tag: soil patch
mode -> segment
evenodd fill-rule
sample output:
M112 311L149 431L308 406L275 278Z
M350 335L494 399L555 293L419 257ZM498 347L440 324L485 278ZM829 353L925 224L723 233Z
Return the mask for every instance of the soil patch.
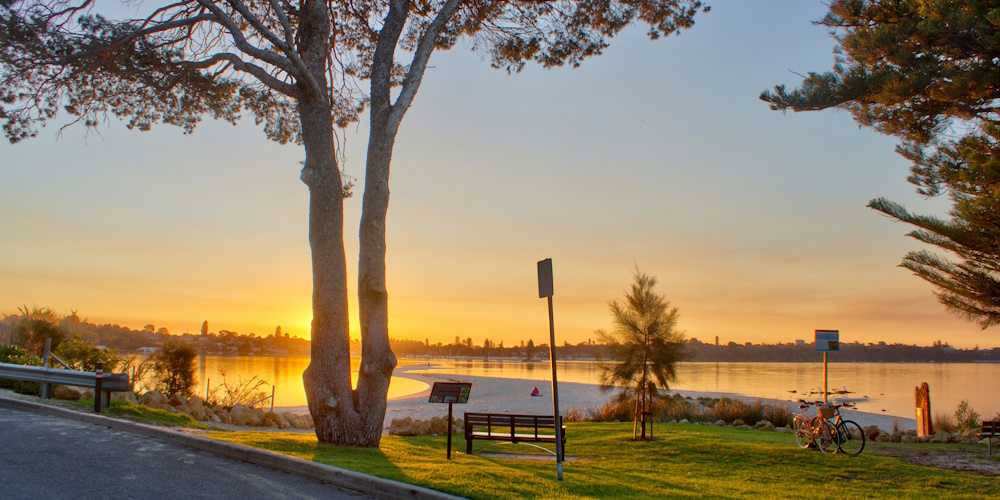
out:
M1000 475L1000 458L995 454L991 457L986 454L986 450L979 451L961 450L941 450L925 451L909 449L897 449L887 453L912 463L946 469L961 470L993 475Z

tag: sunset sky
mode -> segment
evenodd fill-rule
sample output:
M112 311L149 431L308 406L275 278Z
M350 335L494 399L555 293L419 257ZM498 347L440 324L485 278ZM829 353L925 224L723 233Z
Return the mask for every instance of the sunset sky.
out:
M680 328L703 341L784 342L812 338L814 329L840 329L842 341L926 343L941 339L959 347L1000 346L997 335L944 312L927 284L896 265L918 242L904 236L910 229L864 207L868 200L883 195L921 213L945 214L947 199L922 199L906 181L909 164L893 152L896 140L859 127L846 111L781 115L757 99L759 92L776 84L797 85L803 73L831 68L833 42L824 29L810 24L825 13L823 2L810 0L714 0L711 10L680 36L650 43L640 26L615 38L606 53L577 69L528 67L518 76L497 71L465 45L434 55L412 108L403 120L393 157L388 228L388 276L391 337L450 343L456 336L512 344L522 341L548 342L546 301L537 297L536 261L550 257L554 260L556 342L582 342L609 325L607 301L622 295L635 265L660 279L659 289L681 312ZM277 326L297 336L309 336L311 280L307 226L308 191L299 179L301 147L271 144L250 119L236 126L206 121L189 137L167 125L142 134L112 120L95 131L49 125L37 138L0 149L0 312L13 315L20 306L47 306L65 315L75 310L92 322L168 328L172 333L197 332L206 319L212 332L224 329L267 336ZM367 123L346 130L346 173L359 178L355 197L346 202L349 287L356 289L357 236Z

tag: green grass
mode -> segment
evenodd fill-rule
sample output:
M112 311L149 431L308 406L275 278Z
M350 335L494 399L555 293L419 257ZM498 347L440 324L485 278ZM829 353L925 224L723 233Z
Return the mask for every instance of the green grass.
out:
M554 459L543 461L464 454L465 442L463 436L454 436L452 461L447 461L445 437L383 437L380 449L341 448L317 443L315 435L259 432L212 432L208 437L256 447L472 498L775 498L869 498L873 496L893 498L983 498L1000 496L1000 481L994 476L915 465L893 456L893 452L912 445L876 443L859 456L829 455L797 448L790 434L694 425L657 425L655 441L631 442L631 423L572 423L568 425L568 454L574 460L564 463L564 482L557 482ZM531 453L530 446L475 441L474 451L512 454Z
M112 401L110 407L103 408L102 412L105 416L126 418L131 420L158 425L189 427L199 429L209 429L211 428L199 422L189 415L167 411L162 409L133 404L126 401ZM94 404L93 400L82 399L77 401L71 401L71 406L93 410Z

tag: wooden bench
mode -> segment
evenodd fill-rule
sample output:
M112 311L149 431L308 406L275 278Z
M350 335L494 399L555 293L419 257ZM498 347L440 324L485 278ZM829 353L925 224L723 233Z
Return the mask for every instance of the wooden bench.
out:
M981 429L978 435L981 438L988 438L988 454L992 456L992 437L1000 437L1000 420L996 421L982 421Z
M556 442L554 417L550 415L527 415L505 414L475 413L465 412L464 417L465 438L467 443L467 455L472 453L472 444L474 439L508 441L513 443L524 442ZM566 434L566 427L562 425L562 449L565 454ZM562 416L559 423L562 424Z

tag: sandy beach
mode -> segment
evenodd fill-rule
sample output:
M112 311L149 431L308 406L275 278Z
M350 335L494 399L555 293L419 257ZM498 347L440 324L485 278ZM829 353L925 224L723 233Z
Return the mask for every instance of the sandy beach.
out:
M424 420L437 416L443 417L447 415L447 404L428 403L430 388L434 382L472 382L472 387L468 404L454 405L454 416L459 419L464 412L481 412L539 414L551 414L553 410L550 382L545 381L460 375L415 373L424 367L404 367L397 370L396 375L427 383L429 388L421 392L389 401L384 427L385 432L393 419L408 417ZM613 392L603 393L598 385L567 382L560 382L558 386L560 409L563 414L570 408L577 408L585 411L602 406L613 396ZM880 429L892 431L894 424L901 430L916 429L916 421L912 418L904 418L845 409L841 412L844 419L854 420L862 426L877 425ZM688 397L734 398L749 401L759 400L768 403L784 405L794 412L800 412L797 402L747 397L739 394L706 392L668 391ZM536 385L543 395L535 398L530 395Z

